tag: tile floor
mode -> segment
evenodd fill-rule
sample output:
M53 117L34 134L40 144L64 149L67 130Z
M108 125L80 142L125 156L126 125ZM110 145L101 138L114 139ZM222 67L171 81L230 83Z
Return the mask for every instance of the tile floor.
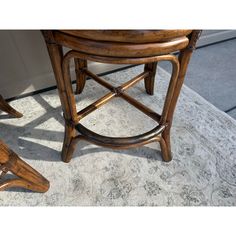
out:
M194 90L203 97L211 103L221 110L225 112L235 119L236 119L236 39L232 39L230 40L211 45L199 48L195 51L190 62L186 76L185 84L189 87ZM159 65L166 70L170 72L171 68L169 63L165 62L161 62Z

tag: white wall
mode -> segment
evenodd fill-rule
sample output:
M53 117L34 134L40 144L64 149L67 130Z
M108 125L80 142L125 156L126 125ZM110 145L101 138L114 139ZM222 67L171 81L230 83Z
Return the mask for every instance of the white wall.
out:
M55 80L52 71L51 65L45 43L40 31L38 30L0 30L0 93L4 98L8 98L16 96L55 85ZM106 71L124 66L122 65L118 65L111 68L108 64L92 63L90 61L89 65L90 69L96 73L100 73Z
M12 97L48 87L56 84L53 75L49 58L44 40L39 30L0 30L0 94L7 98ZM236 36L236 31L207 31L203 32L202 37L198 44L201 45ZM110 66L98 63L90 63L90 69L97 73L103 72L109 70L114 69L114 66ZM121 67L122 65L116 67Z
M51 70L50 63L46 48L42 37L40 31L23 31L0 31L0 53L1 57L0 62L0 92L5 98L10 97L29 92L39 88L43 84L45 80L52 84L54 79L50 76Z

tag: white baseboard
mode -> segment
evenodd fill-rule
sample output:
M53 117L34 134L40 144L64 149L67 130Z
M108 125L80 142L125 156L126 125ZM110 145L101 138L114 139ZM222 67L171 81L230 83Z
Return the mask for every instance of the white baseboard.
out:
M56 85L53 72L51 70L49 73L43 74L39 76L31 78L25 80L15 81L13 87L10 83L5 86L0 88L0 94L6 99L10 98L15 97L40 90ZM111 71L117 69L121 68L128 65L122 65L105 64L94 62L89 62L88 66L90 70L94 73L98 74ZM72 79L75 79L74 68L72 67L71 69L71 73ZM29 83L30 80L30 85Z

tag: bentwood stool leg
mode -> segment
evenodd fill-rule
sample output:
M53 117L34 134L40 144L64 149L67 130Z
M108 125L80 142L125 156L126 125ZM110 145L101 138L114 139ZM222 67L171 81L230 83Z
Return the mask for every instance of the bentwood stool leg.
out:
M82 59L75 58L74 60L75 64L76 81L76 92L74 93L78 94L82 93L83 90L86 82L86 74L84 72L85 69L87 69L87 62L86 60L82 60Z
M19 118L23 116L20 112L17 111L6 102L0 94L0 109L7 113L16 118Z
M157 62L155 62L151 63L145 64L144 69L145 73L147 71L150 73L148 77L144 79L145 87L147 94L152 95L154 94L154 88L155 78L157 66Z
M0 182L0 191L10 188L15 187L19 187L31 190L31 191L42 192L46 192L49 188L49 181L46 179L39 173L25 162L15 153L11 150L0 140L0 180L2 179L4 175L6 175L8 171L12 172L12 173L18 177L18 178L11 179Z
M164 131L163 131L161 136L162 138L160 142L161 150L163 154L163 159L166 161L170 161L172 158L171 150L170 133L174 112L178 99L184 80L189 62L193 51L195 49L196 43L199 37L201 32L199 31L193 31L189 38L189 46L186 48L180 51L180 53L178 57L180 65L180 68L178 78L173 95L172 99L171 100L171 104L167 114L166 121L168 125Z
M63 161L67 163L72 159L73 154L76 147L77 141L75 139L76 135L76 131L74 125L68 124L66 121L65 123L65 129L64 140L63 145L62 152L61 156Z
M62 69L63 59L63 52L62 47L54 42L54 38L51 32L49 31L43 31L45 39L46 39L48 51L50 56L52 65L54 72L55 77L57 84L58 91L61 103L65 121L65 129L63 146L61 156L63 161L65 162L69 162L72 157L75 146L74 137L75 139L76 133L75 126L72 121L72 114L71 109L73 105L69 103L68 95L67 93L67 89L64 82L64 77ZM79 65L78 61L76 61L76 65ZM81 87L79 87L81 92L82 92ZM71 94L73 94L72 90L71 92L70 90ZM70 86L71 90L73 89ZM78 67L75 68L78 69Z

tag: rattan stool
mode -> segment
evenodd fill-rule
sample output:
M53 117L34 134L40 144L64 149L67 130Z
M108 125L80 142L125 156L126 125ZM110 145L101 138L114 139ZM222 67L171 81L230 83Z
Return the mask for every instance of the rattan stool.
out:
M162 155L164 161L169 161L172 159L170 141L170 132L174 111L191 55L201 31L197 30L89 30L50 30L48 31L42 31L45 39L53 68L56 80L65 120L65 131L64 142L62 152L62 160L67 163L71 160L76 144L80 140L86 140L97 145L118 149L134 147L144 145L151 142L159 142L161 147ZM146 133L131 137L108 137L97 134L80 124L80 120L115 97L122 98L153 119L157 122L157 126L153 129ZM145 89L148 94L152 95L154 90L154 83L157 61L170 61L173 69L162 112L162 115L155 112L130 96L125 91L138 82L144 79ZM127 82L118 87L114 87L87 69L87 60L98 62L116 64L145 64L144 72ZM111 91L106 95L77 113L75 102L74 94L72 89L69 64L74 58L77 81L76 94L82 93L84 87L88 76ZM62 47L66 47L70 49L64 56ZM180 50L179 57L172 53Z

